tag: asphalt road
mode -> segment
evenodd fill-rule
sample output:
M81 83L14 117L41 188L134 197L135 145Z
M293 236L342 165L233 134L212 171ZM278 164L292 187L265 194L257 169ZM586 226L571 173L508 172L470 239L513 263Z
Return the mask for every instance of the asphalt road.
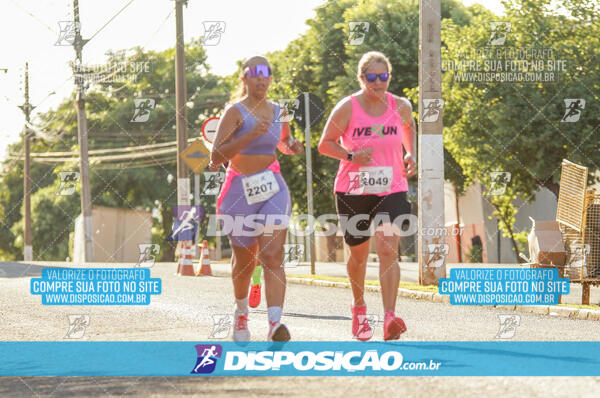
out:
M464 377L360 378L356 377L290 378L213 378L200 380L196 378L69 378L0 378L0 396L20 397L107 396L258 396L362 396L366 393L381 396L476 396L575 397L600 396L600 378L550 378ZM41 266L10 263L0 263L0 340L62 341L69 329L68 314L89 314L90 323L82 339L89 341L203 341L209 338L213 329L213 315L232 314L233 298L230 278L222 277L176 277L174 265L156 264L152 270L152 277L162 277L163 293L153 297L149 306L43 306L40 297L29 294L29 278L40 274ZM398 298L397 311L405 320L408 330L402 339L416 341L494 341L499 328L499 316L507 311L482 307L460 306L402 298ZM289 284L283 319L290 329L293 340L347 340L351 339L349 308L351 293L346 289ZM600 322L578 320L524 313L518 313L521 321L513 340L600 340ZM260 306L250 312L249 326L255 340L265 340L267 332L266 306L263 301ZM381 301L378 293L366 293L369 312L382 317ZM375 327L374 339L382 339L382 323Z

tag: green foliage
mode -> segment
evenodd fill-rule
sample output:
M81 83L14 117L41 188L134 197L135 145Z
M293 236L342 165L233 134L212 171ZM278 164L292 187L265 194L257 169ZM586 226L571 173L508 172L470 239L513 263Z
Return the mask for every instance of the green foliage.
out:
M599 66L597 49L600 44L599 9L592 2L564 0L557 2L562 12L553 11L550 0L531 1L525 0L505 1L506 16L500 18L481 8L471 7L473 19L471 24L460 26L448 18L442 22L442 60L464 61L462 54L469 54L467 59L483 61L487 58L480 50L485 49L490 36L490 22L498 21L509 22L511 27L504 46L518 48L551 48L555 60L567 60L567 69L558 83L523 83L503 82L483 83L454 81L452 72L443 73L444 119L444 145L465 175L465 185L477 181L487 187L491 187L490 172L501 171L512 173L509 188L503 195L490 197L490 202L496 209L494 216L498 219L503 235L512 238L514 251L523 250L526 235L512 230L517 209L513 201L520 196L526 203L533 200L538 189L545 186L557 195L562 158L590 167L590 172L597 170L600 163L600 143L598 129L600 105L598 93ZM577 123L560 123L565 111L565 98L586 98L586 107Z
M295 98L299 93L308 91L317 95L324 101L326 113L324 120L311 131L314 207L316 215L334 212L333 184L339 161L318 154L316 149L326 119L335 104L343 98L360 89L356 77L357 64L362 54L372 50L381 51L389 57L393 70L389 91L398 95L408 95L418 87L418 0L365 1L339 0L331 1L316 9L315 17L307 21L309 28L305 34L288 44L287 48L267 55L274 68L274 77L270 92L270 98ZM306 161L304 156L292 157L281 157L282 173L286 176L295 176L287 179L296 213L306 213ZM451 18L459 27L467 23L471 17L467 9L457 1L443 1L442 18ZM370 25L363 44L355 46L348 43L350 21L368 21ZM447 161L455 166L446 168L453 171L452 180L462 181L462 171L450 155ZM295 137L304 138L303 126L293 125ZM417 115L418 106L415 98L411 98Z
M327 115L340 99L359 89L355 76L357 63L362 53L373 49L383 51L391 58L394 74L390 91L400 95L417 86L418 4L416 0L375 1L333 0L316 9L315 17L307 21L308 30L284 49L267 55L274 68L274 78L269 96L273 99L294 98L305 90L318 95L324 102ZM151 73L137 73L137 81L124 84L96 85L88 90L86 101L90 150L134 146L175 140L174 49L156 52L135 48L131 56L120 50L111 55L108 62L148 62L151 66ZM171 206L175 205L175 181L167 182L168 175L176 175L174 164L132 169L122 162L117 170L105 170L106 165L90 164L92 204L128 208L158 209L160 216L153 227L153 241L161 241L163 258L170 259L173 254L171 245L164 241L170 230L172 221ZM78 193L68 198L53 197L51 192L57 184L57 173L61 170L77 169L77 164L69 164L58 167L34 163L32 169L34 185L32 203L34 248L37 259L64 259L68 251L68 234L58 234L67 226L72 232L72 224L79 211L69 205L78 203ZM193 106L187 108L189 137L199 136L202 122L210 116L219 114L239 80L239 72L223 78L211 75L206 64L206 54L199 40L193 40L186 45L186 73L188 98ZM23 190L22 162L9 160L4 163L5 174L0 185L0 212L3 222L0 228L0 257L7 259L22 258L21 223ZM72 95L55 109L40 115L38 122L46 134L57 138L54 142L38 141L32 144L32 152L77 151L77 118ZM316 148L325 120L311 130L315 214L330 213L334 210L333 184L338 162L318 154ZM296 213L306 213L306 158L302 155L296 157L280 156L281 166L291 191ZM147 123L131 123L135 98L155 98L156 106ZM453 19L458 26L468 23L471 14L457 1L444 1L441 16ZM348 46L348 25L349 21L368 21L371 28L361 46ZM53 201L69 208L70 219L58 207L43 214L34 208L38 205L47 210ZM214 210L214 198L205 197L201 200L208 213ZM304 134L303 126L292 124L293 134L303 140ZM11 146L10 153L21 153L22 142ZM55 240L48 240L41 235L54 235ZM205 222L200 233L205 233Z
M33 254L35 259L51 259L63 261L69 254L69 233L74 230L75 219L80 212L80 198L78 192L71 195L56 195L58 185L58 178L55 183L40 189L31 198L33 229ZM16 237L15 246L22 254L23 246L23 218L12 226L12 232Z
M478 245L473 245L470 249L466 254L467 260L471 263L482 263L483 261L483 251L482 247Z
M107 63L125 62L128 66L135 62L150 64L151 73L139 72L136 80L125 84L95 85L89 88L86 97L89 149L117 148L175 141L174 49L156 52L135 48L132 55L127 56L123 50L112 55ZM166 241L172 222L171 207L176 204L176 181L168 182L168 175L176 176L175 163L135 168L136 161L126 161L98 164L90 161L90 186L93 205L145 210L158 209L161 216L154 221L153 242L161 243L161 256L172 261L173 253L172 243ZM33 250L35 260L64 260L69 254L69 232L73 232L74 220L80 213L79 192L67 197L54 195L58 186L58 172L64 170L78 170L77 161L57 167L33 162L32 167L33 192L32 197ZM189 137L200 136L203 121L219 112L227 98L229 86L218 77L209 73L206 63L206 54L198 39L186 44L186 70L188 101L187 113ZM22 259L22 240L23 162L9 159L3 164L5 173L0 183L0 215L2 219L0 230L0 259ZM43 126L43 132L55 140L38 140L32 143L32 152L77 151L77 121L73 96L67 98L55 109L40 115L37 124ZM154 98L157 104L146 123L132 123L135 98ZM10 145L10 154L22 153L23 142ZM215 200L204 196L201 201L207 206Z
M513 229L516 197L532 200L538 187L545 186L556 192L561 159L565 158L597 170L600 159L600 142L597 128L600 111L597 49L600 45L598 5L592 0L561 0L562 14L551 10L549 1L510 0L506 2L507 15L501 19L513 26L505 45L515 47L545 47L554 49L554 58L568 60L563 81L550 84L481 84L455 82L450 73L443 74L445 175L460 191L475 181L490 187L490 171L509 171L512 177L505 195L490 197L502 231L513 239L517 251L524 238ZM359 89L355 75L359 58L365 51L380 50L390 58L393 68L390 92L410 98L417 116L418 112L418 0L369 1L332 0L315 10L315 16L307 21L308 29L284 49L267 55L274 68L274 78L269 95L270 99L293 98L306 91L316 94L325 104L325 119L338 101ZM135 48L131 56L119 51L111 56L110 62L149 62L153 72L138 74L136 82L90 87L86 103L90 149L114 148L166 142L175 140L174 49L155 52ZM168 182L169 175L176 176L175 164L136 168L122 162L117 170L105 169L106 165L91 165L91 190L94 205L129 208L157 209L159 214L152 231L153 241L161 243L163 259L172 259L172 247L164 241L172 224L171 206L176 205L175 181ZM79 193L67 197L55 196L58 171L78 168L76 164L57 167L34 163L32 169L34 193L32 197L34 252L39 259L64 259L68 252L68 234L79 211ZM206 54L198 39L186 44L187 93L191 105L187 109L189 137L199 136L202 121L220 113L239 79L239 73L221 78L210 73L206 61ZM479 5L466 8L458 1L442 1L442 59L458 60L461 53L485 47L490 35L490 22L501 20ZM23 163L10 159L3 163L4 174L0 182L0 259L21 258ZM38 121L47 135L56 137L55 141L32 142L32 152L77 151L77 120L72 97L66 99L55 109L40 116ZM324 124L324 120L311 130L315 214L334 212L333 183L339 162L318 154L316 149ZM306 212L306 159L302 156L279 156L290 189L295 213ZM588 103L578 123L559 123L564 111L564 98L585 98ZM155 98L156 106L147 123L131 123L135 98ZM369 21L370 28L362 45L348 45L348 23L352 21ZM208 213L214 210L214 197L203 197L202 202ZM292 124L293 135L304 140L303 126ZM11 154L21 154L23 142L10 145Z

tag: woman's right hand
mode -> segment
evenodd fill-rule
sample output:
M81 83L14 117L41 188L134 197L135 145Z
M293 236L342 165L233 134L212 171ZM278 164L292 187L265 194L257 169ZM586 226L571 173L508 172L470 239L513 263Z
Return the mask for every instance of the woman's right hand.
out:
M258 120L252 129L250 133L253 138L256 138L265 134L268 130L272 122L268 119L258 119Z
M352 163L360 165L367 165L371 163L371 156L373 149L374 148L362 148L353 152L353 158Z

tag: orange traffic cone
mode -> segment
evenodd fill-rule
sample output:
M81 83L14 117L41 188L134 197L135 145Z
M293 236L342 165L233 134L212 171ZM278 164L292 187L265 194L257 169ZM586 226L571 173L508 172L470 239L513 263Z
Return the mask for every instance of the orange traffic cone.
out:
M180 244L179 257L177 275L182 276L194 276L194 271L192 257L192 249L191 244L187 241L181 241Z
M201 265L199 270L197 273L198 276L212 276L212 272L211 267L208 247L208 243L205 239L202 244L202 253L200 261Z

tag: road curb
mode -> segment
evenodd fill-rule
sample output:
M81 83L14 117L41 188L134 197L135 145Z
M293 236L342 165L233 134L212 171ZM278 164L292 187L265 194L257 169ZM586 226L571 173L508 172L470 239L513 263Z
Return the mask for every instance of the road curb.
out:
M449 303L450 301L449 296L441 295L437 293L412 290L403 288L398 288L398 295L403 297L433 301L443 303L441 302ZM350 282L341 282L321 280L316 280L307 278L287 277L286 280L291 283L327 287L350 288ZM380 286L370 285L365 285L365 290L371 292L380 292Z
M534 314L583 320L600 321L600 311L589 309L581 309L557 306L533 306L511 305L497 305L492 308L513 311L525 312ZM409 298L449 304L451 298L447 295L441 295L437 293L417 291L403 288L398 288L398 296ZM291 283L316 286L327 287L350 288L350 282L340 282L292 277L286 277L287 281ZM380 286L366 285L365 290L371 292L380 292Z

